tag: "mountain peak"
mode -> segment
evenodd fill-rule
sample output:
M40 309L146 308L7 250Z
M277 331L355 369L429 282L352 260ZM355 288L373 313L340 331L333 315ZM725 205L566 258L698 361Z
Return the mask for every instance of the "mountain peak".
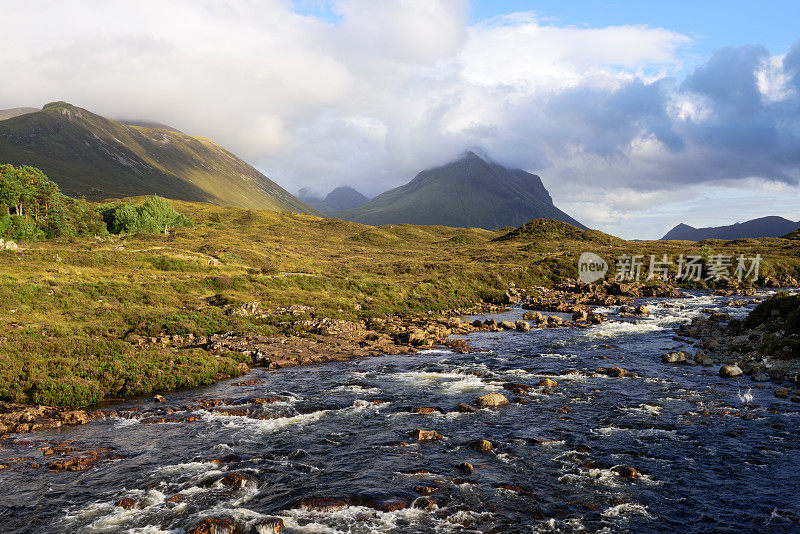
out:
M510 169L493 162L474 148L466 151L457 159L446 164L420 172L407 184L384 193L359 208L334 212L334 216L353 221L374 225L407 223L425 225L442 225L456 227L478 227L488 229L496 229L510 226L519 227L533 219L542 218L559 220L581 228L585 227L554 206L551 198L539 177L521 169Z
M707 239L723 239L728 240L748 238L773 237L780 237L795 229L800 223L791 221L777 216L767 216L725 226L696 228L683 223L678 224L663 236L661 240L678 240L701 241Z
M220 146L198 138L169 131L130 127L62 101L45 104L42 110L0 121L0 161L16 165L26 164L41 168L68 196L101 199L155 194L173 199L208 202L251 209L270 209L317 213L314 209L298 200L251 166Z

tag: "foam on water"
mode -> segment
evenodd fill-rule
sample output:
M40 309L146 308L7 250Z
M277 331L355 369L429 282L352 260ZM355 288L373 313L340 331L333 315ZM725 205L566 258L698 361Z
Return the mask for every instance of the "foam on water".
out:
M623 503L607 509L601 513L603 516L612 518L636 515L648 517L652 517L647 510L647 507L637 503Z

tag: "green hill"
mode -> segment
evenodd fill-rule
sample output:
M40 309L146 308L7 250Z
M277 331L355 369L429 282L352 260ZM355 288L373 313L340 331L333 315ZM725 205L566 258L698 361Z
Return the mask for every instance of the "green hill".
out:
M30 165L40 168L69 196L99 199L155 194L172 199L209 202L221 205L253 209L285 210L318 214L316 210L303 203L248 164L224 148L209 140L184 134L175 130L123 124L103 117L64 102L46 104L41 111L24 114L0 121L0 162L22 165Z
M330 216L371 225L407 223L421 225L441 225L453 227L475 227L489 229L497 229L505 227L519 227L533 219L542 218L559 220L583 229L584 226L554 206L551 197L538 176L519 169L509 169L484 159L472 152L467 152L460 159L440 167L421 172L409 183L381 194L362 206L354 209L329 212Z

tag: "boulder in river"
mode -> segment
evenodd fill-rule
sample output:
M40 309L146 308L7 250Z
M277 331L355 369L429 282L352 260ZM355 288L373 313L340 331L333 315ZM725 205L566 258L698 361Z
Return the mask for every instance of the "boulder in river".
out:
M564 324L564 320L560 316L556 316L552 315L547 317L547 325L550 327L556 327L561 326Z
M719 371L720 376L728 378L736 377L742 375L743 373L742 369L738 365L734 364L726 364L721 367Z
M574 312L572 316L572 320L578 322L586 322L588 318L588 313L584 310L578 310Z
M515 323L515 327L517 331L523 332L527 332L531 329L530 325L527 321L521 320L517 320Z
M672 352L662 355L662 361L668 364L685 363L687 360L685 352L681 351Z
M440 440L444 437L435 430L416 429L410 433L414 439L419 442Z
M457 412L464 413L475 413L479 411L479 409L478 408L468 404L464 403L460 403L456 409Z
M650 314L650 310L645 306L644 305L640 305L635 308L634 313L640 315L646 315Z
M328 497L309 497L301 500L296 507L309 510L325 512L333 512L342 510L349 507L352 504L350 500L346 498Z
M241 533L241 530L234 520L228 518L214 517L206 517L186 531L189 534L237 534Z
M475 441L471 443L471 447L475 450L482 453L486 453L491 452L494 448L493 444L489 441L484 439L480 439Z
M508 330L512 330L516 328L515 323L514 323L510 321L501 321L498 325L501 329Z
M124 497L118 501L117 500L116 506L122 508L126 510L130 510L136 508L141 508L141 504L131 498L127 497Z
M635 469L629 466L624 465L615 466L612 470L619 476L626 479L631 480L639 477L641 475Z
M544 316L538 311L528 311L524 313L523 318L525 320L534 322L538 324L545 320Z
M217 481L217 484L224 487L238 489L253 489L257 487L257 483L251 476L236 471L234 471L229 473Z
M790 397L790 390L786 388L779 388L774 391L774 396L778 398L787 399Z
M491 393L484 395L477 398L476 402L479 406L486 407L494 407L508 405L509 403L508 399L503 395L499 393Z
M537 384L537 386L542 387L549 389L556 387L558 385L557 381L551 379L545 378L546 379L541 379Z
M431 407L414 407L416 408L412 408L411 412L417 414L426 415L428 414L439 413L442 411L437 408Z
M474 468L471 463L466 462L464 462L456 466L456 469L463 471L467 473L472 473L474 469Z

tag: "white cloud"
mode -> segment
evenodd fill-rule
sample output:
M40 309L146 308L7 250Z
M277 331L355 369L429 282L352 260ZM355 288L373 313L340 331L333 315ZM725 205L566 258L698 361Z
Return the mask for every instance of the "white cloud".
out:
M320 194L346 182L371 195L406 181L422 168L448 160L467 147L482 146L498 161L540 173L559 205L585 221L612 230L620 219L643 219L653 205L697 184L758 177L790 183L799 177L800 162L789 156L799 134L787 135L799 119L778 106L787 104L796 93L781 56L771 57L758 48L724 53L683 85L671 78L684 70L683 57L690 38L667 29L641 26L563 27L536 13L519 13L467 26L469 7L467 0L339 0L329 3L339 20L336 24L294 12L291 0L139 0L33 0L13 3L1 0L8 23L0 34L0 107L36 105L63 99L107 116L156 120L216 141L249 160L291 191L307 186ZM718 80L736 68L740 78ZM747 100L751 81L758 102ZM732 84L740 84L745 90L724 92ZM652 221L641 232L657 232Z

